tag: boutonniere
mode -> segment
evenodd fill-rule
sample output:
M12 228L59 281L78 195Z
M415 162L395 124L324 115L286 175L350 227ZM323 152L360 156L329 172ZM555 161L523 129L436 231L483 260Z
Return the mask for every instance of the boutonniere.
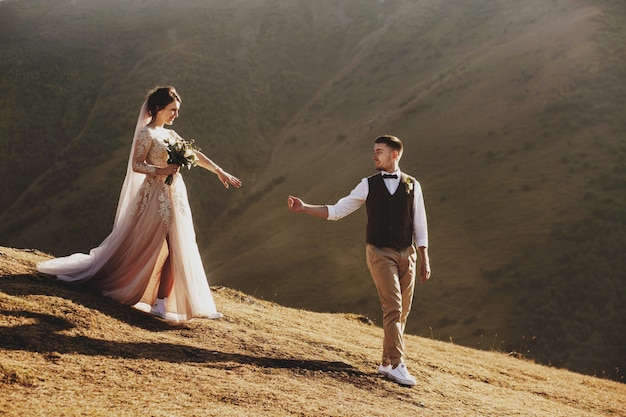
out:
M405 177L404 181L405 189L407 196L413 189L414 185L413 180L409 177Z

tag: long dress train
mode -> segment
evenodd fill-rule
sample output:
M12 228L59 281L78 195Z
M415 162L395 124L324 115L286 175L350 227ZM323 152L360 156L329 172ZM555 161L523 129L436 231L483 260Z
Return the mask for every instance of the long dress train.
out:
M102 243L87 254L80 253L39 263L37 267L40 272L58 276L59 280L76 283L88 282L98 288L103 295L111 297L121 303L134 306L142 310L148 310L156 298L161 274L171 272L173 276L173 287L167 302L168 317L178 320L185 320L195 317L217 318L222 316L217 311L208 283L199 252L185 185L180 174L175 174L171 185L164 184L166 177L154 173L155 167L168 165L167 142L179 138L174 130L144 126L135 136L126 179L144 177L142 182L137 182L130 192L133 196L125 200L121 196L115 223L111 233ZM170 260L170 271L161 271L168 255ZM125 180L122 195L127 185Z

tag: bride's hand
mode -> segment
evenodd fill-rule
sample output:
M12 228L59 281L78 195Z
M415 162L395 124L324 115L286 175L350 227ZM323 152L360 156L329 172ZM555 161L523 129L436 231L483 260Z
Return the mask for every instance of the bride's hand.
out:
M235 188L239 188L242 184L241 180L234 176L220 169L218 169L216 173L219 179L223 184L225 188L229 188L229 184L233 185Z
M167 166L163 167L158 167L156 171L157 175L173 175L177 173L180 169L180 166L176 164L168 164Z

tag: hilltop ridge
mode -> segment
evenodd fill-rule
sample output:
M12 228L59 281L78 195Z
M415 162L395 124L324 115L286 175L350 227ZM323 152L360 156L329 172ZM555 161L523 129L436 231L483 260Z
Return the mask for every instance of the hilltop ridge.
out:
M225 317L216 321L195 320L179 324L169 324L103 297L87 289L63 285L34 271L36 262L50 257L38 251L0 247L0 413L6 417L62 415L85 416L151 415L156 416L386 416L414 415L433 416L574 416L580 417L619 416L626 407L626 385L544 366L496 352L486 352L414 336L407 336L408 362L419 384L410 390L377 376L375 370L382 330L355 314L318 313L279 306L225 287L212 287L216 302Z

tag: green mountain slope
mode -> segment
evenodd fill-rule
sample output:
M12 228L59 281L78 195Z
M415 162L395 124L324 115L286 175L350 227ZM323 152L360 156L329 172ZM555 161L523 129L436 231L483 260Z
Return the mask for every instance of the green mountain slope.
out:
M0 99L0 178L7 186L0 191L0 235L4 245L34 247L60 255L97 245L110 230L135 118L144 92L155 84L174 84L183 96L183 109L175 127L182 136L192 138L215 160L245 180L242 190L225 190L208 174L193 170L185 174L210 283L233 287L289 306L324 311L350 311L379 319L378 302L363 259L365 215L360 211L337 223L291 215L286 209L286 196L293 193L312 203L333 203L373 171L369 158L374 137L389 132L403 138L407 149L400 167L422 181L429 217L433 279L418 289L408 329L412 333L484 348L504 349L580 371L619 377L614 368L624 369L626 277L622 256L625 246L624 174L626 89L624 5L616 1L405 1L283 2L188 1L177 7L162 1L118 2L0 2L0 31L4 94Z

